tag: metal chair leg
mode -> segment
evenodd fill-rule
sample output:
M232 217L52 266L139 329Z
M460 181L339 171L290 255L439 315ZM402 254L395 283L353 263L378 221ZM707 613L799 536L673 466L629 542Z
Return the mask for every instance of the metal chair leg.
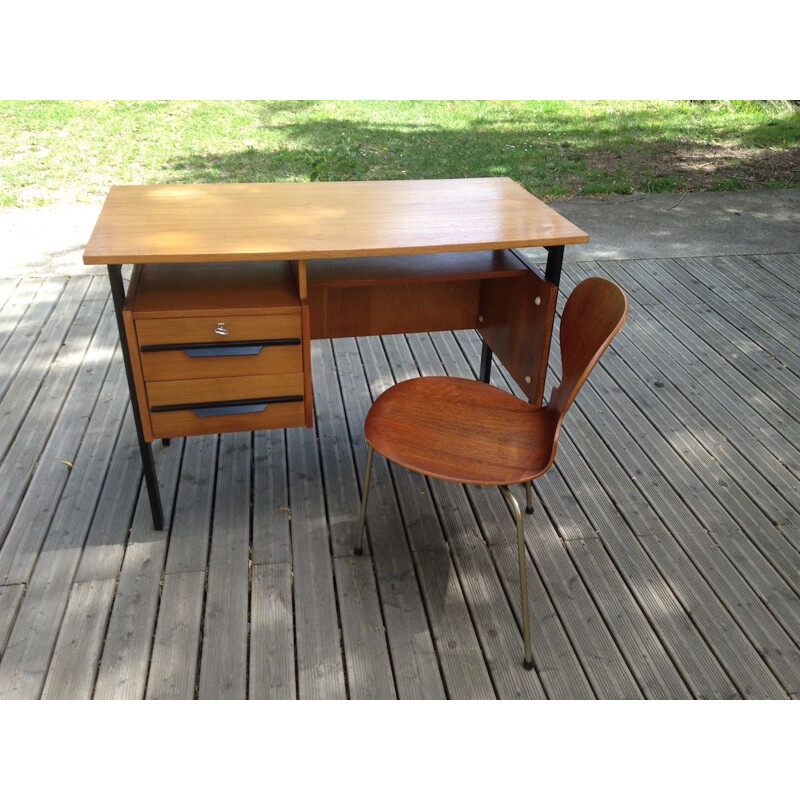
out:
M534 510L532 504L532 481L525 481L526 495L526 508L525 510L527 514L532 514Z
M518 554L520 574L521 605L522 611L522 626L524 653L523 667L527 670L532 670L534 665L532 656L528 602L527 579L525 564L525 552L523 518L519 504L507 486L499 486L500 490L511 506L516 521L518 545Z
M364 483L362 491L362 499L358 527L359 532L357 545L354 551L355 555L362 555L363 551L363 540L367 502L370 484L373 456L375 451L370 445L368 453L366 464Z

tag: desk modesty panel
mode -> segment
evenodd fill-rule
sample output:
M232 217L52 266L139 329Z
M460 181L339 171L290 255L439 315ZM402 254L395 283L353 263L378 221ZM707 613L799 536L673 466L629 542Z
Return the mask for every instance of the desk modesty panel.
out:
M468 179L311 183L112 186L83 256L85 264L307 259L564 245L588 242L588 235L508 178L472 178Z

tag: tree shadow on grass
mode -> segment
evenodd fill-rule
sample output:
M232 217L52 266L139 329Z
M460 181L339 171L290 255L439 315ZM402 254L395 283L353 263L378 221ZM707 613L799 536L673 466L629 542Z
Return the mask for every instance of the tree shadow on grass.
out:
M685 136L664 136L657 114L651 109L635 110L601 119L555 112L521 127L514 114L473 118L462 128L445 127L419 119L409 122L380 123L355 120L297 120L285 114L312 106L312 100L301 108L294 102L265 107L262 118L264 127L281 134L282 143L274 148L252 146L233 152L191 154L168 165L176 182L235 182L373 180L508 176L540 196L553 197L567 195L717 188L744 188L756 185L800 185L800 147L785 147L795 141L800 145L800 125L794 116L775 125L767 123L743 131L733 126L717 133L730 144L698 144L692 131ZM783 141L780 149L763 147L769 142Z

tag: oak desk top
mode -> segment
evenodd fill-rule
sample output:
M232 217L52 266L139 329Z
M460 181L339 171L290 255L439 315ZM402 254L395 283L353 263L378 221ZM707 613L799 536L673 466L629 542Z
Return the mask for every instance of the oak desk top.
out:
M330 258L562 245L588 242L589 236L509 178L472 178L464 179L390 181L112 186L82 258L85 264L233 261Z

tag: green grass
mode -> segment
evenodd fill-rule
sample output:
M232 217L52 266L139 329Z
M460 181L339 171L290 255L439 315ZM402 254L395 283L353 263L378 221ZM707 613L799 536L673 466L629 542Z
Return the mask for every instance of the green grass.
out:
M517 180L538 196L550 198L579 195L795 186L800 182L800 114L795 106L776 102L371 101L99 102L0 102L0 206L28 206L59 202L98 200L113 183L220 182L398 179L503 175Z

